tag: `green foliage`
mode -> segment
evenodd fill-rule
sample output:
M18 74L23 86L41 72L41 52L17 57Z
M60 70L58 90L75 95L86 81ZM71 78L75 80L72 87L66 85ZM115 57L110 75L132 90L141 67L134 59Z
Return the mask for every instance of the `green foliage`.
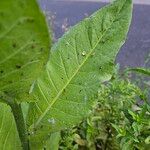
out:
M146 104L141 105L143 106L128 109L125 120L125 124L122 126L121 127L119 123L117 126L114 126L118 133L117 137L119 138L120 142L120 144L123 150L133 149L144 150L148 150L148 149L150 146L149 136L150 134L150 108L149 104L144 103Z
M52 133L50 136L50 137L46 142L46 144L44 148L47 149L54 150L58 150L59 149L59 145L60 137L61 137L60 132L54 132L56 133Z
M70 127L78 123L89 115L97 97L97 92L102 83L111 79L114 67L115 58L121 46L124 44L131 20L132 14L132 0L117 0L113 3L99 10L90 17L82 21L74 27L72 27L51 49L50 56L47 61L50 44L49 35L45 20L35 0L1 0L0 5L0 72L1 76L0 89L0 101L7 104L1 104L2 110L0 118L1 122L1 130L0 138L2 139L0 147L5 150L22 149L26 150L31 149L49 149L53 144L53 148L57 149L60 136L59 130ZM85 140L81 140L81 136L74 134L74 140L81 145L85 145L86 144ZM29 104L25 103L19 104L22 102L32 102ZM88 125L90 125L91 120L89 119ZM102 86L100 92L103 92ZM90 133L88 136L90 140ZM105 142L107 144L107 137ZM90 132L90 126L88 128ZM56 131L58 133L52 133Z
M50 44L50 41L46 23L43 15L40 11L38 6L35 0L1 0L0 5L0 91L8 97L12 102L15 98L16 101L32 101L28 97L30 88L33 83L39 75L44 65L47 61ZM9 101L6 98L5 101Z
M131 68L133 69L128 69L128 71L131 71L143 74L144 75L150 76L150 69L142 68Z
M133 84L127 79L123 79L119 77L119 78L115 76L108 84L102 85L99 91L98 96L98 101L93 110L90 116L87 120L84 121L76 127L69 131L70 130L63 131L62 138L60 142L60 149L73 149L75 150L80 149L84 149L97 150L95 149L104 150L106 149L111 150L121 150L119 149L128 150L148 150L150 145L149 141L150 129L150 107L146 100L142 101L144 103L138 106L138 99L141 103L140 97L142 97L144 93L138 87ZM76 138L74 137L78 137L78 141Z
M42 76L40 77L35 85L35 88L33 92L34 97L37 102L30 107L28 124L30 125L29 129L32 134L30 138L34 143L39 141L47 135L47 133L57 131L66 127L71 126L83 119L86 115L87 116L95 98L95 94L96 94L99 87L100 83L107 81L111 78L115 57L119 49L125 41L126 36L129 26L131 19L131 14L132 8L131 1L119 0L110 5L105 7L95 13L90 17L82 21L74 27L69 30L51 49L50 58L46 66L46 69ZM36 129L36 132L33 131Z
M15 150L13 149L21 150L21 144L20 142L18 133L16 127L14 119L12 114L11 111L10 107L5 104L1 103L0 106L0 149L3 150Z

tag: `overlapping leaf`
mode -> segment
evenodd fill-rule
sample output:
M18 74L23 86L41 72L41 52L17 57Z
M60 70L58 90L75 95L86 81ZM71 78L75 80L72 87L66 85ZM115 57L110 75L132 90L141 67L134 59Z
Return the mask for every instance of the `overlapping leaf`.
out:
M53 46L48 63L47 62L46 70L36 83L33 95L37 102L33 104L30 108L29 118L28 122L30 126L29 128L31 135L31 139L34 144L43 138L47 133L56 131L75 124L88 114L91 107L95 99L95 94L96 94L100 84L110 79L113 69L113 65L116 55L121 47L125 41L128 30L130 24L132 8L132 0L117 0L112 4L103 8L95 13L90 17L84 20L71 29Z
M16 126L13 115L11 111L10 107L5 104L2 104L1 102L0 107L0 149L3 150L22 150L21 145L18 133L16 127Z
M47 27L44 16L40 11L38 6L35 0L0 0L0 89L1 93L5 94L13 99L15 98L19 101L24 101L31 100L24 97L28 95L30 88L32 84L36 79L41 71L45 62L47 61L50 42Z
M144 75L150 76L150 69L146 68L131 68L126 71L136 72Z

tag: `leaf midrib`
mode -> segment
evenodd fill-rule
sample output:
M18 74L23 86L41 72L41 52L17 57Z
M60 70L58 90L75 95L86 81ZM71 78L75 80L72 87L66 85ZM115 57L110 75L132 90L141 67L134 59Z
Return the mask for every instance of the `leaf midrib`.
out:
M85 60L80 64L78 68L72 76L68 81L64 87L62 89L52 101L51 103L39 118L35 124L33 123L30 127L31 129L33 125L35 129L36 128L40 122L44 117L50 109L52 106L57 100L60 96L64 90L69 84L79 71L91 55L101 40L105 35L108 30L110 29L116 18L122 9L124 5L126 2L127 1L125 1L121 8L116 15L114 19L110 25L110 26L103 34L98 40L93 48L89 53L88 55L87 53Z

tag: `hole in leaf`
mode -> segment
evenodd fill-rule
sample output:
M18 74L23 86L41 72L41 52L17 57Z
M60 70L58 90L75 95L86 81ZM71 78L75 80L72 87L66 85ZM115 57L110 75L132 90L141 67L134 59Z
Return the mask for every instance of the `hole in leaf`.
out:
M35 45L32 45L31 48L34 49L35 47Z
M19 69L21 68L21 65L16 64L16 68Z
M34 19L32 18L27 18L27 22L32 23L34 22Z
M12 44L13 48L16 48L18 46L16 45L18 44L14 43Z
M78 92L81 93L83 91L81 90Z
M43 51L44 49L45 48L40 48L40 51Z
M99 69L100 70L103 68L100 66Z

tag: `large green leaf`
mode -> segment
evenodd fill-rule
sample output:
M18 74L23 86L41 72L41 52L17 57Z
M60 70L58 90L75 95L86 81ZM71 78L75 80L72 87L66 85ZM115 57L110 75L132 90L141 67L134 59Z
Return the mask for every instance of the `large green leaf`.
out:
M5 104L2 104L1 102L0 107L0 150L21 150L21 145L18 133L16 127L16 126L13 115L12 116L11 108Z
M50 43L49 35L46 24L45 19L43 15L40 11L38 6L35 0L0 0L0 91L12 98L16 98L19 101L28 101L24 96L28 96L30 88L32 84L37 78L42 69L44 64L47 60Z
M117 0L112 4L105 7L95 13L90 17L84 20L68 31L52 48L50 56L50 59L47 64L46 70L43 74L38 80L35 86L34 92L32 93L37 102L33 103L30 109L28 122L30 127L29 128L30 133L32 142L42 141L42 137L48 134L47 133L56 131L73 125L78 122L89 113L89 109L90 110L95 99L95 96L99 87L100 83L104 82L110 79L113 71L114 62L116 55L123 44L124 44L130 23L132 14L132 0Z

